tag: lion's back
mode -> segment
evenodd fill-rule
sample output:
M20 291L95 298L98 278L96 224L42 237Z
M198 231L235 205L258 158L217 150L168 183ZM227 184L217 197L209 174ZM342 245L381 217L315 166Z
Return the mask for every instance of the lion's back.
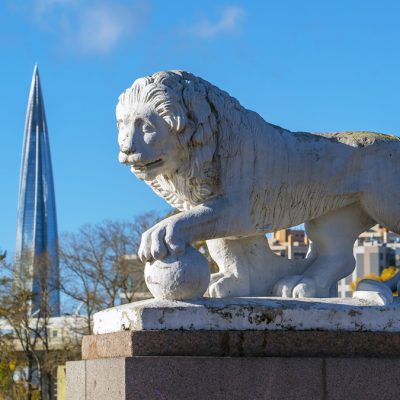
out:
M343 131L345 132L325 133L313 133L312 135L320 136L334 142L342 143L354 147L366 147L375 144L381 143L396 142L400 142L400 137L393 135L367 131Z

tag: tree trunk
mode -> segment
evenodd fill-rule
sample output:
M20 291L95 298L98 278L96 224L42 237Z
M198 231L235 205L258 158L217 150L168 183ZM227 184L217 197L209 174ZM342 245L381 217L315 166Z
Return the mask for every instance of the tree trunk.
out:
M27 395L27 400L32 400L33 392L32 379L33 381L33 361L32 356L28 356L28 369L27 384L28 388Z

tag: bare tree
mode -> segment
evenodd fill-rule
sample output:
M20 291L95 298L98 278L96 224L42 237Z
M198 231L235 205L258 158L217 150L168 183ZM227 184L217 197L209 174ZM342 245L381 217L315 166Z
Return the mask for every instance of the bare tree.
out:
M136 254L140 243L141 234L155 222L157 216L153 213L149 213L138 216L132 221L115 221L107 220L99 224L82 226L77 233L70 233L62 236L60 250L61 269L62 273L61 290L73 300L75 304L80 304L87 321L85 334L92 334L93 330L92 321L93 314L102 309L112 307L119 303L121 292L129 295L132 285L128 255Z
M46 270L45 265L47 256L36 257L35 265L44 275L39 281L44 285L40 291L40 308L32 313L32 306L35 294L26 283L31 281L32 276L32 266L19 264L14 266L4 261L1 262L0 281L0 348L2 348L0 358L0 366L3 365L3 372L10 378L8 387L3 389L8 391L9 398L20 400L24 399L31 400L36 397L45 400L53 398L52 388L55 377L56 367L72 356L76 350L68 340L56 349L52 348L50 341L50 330L51 324L49 300L49 293L53 288L47 287Z
M19 376L19 380L24 382L26 387L26 399L31 400L34 392L34 378L35 374L40 375L41 358L39 354L40 351L39 346L43 336L43 331L46 330L46 319L41 315L37 315L32 319L31 310L33 295L32 291L27 288L23 285L15 284L13 277L13 271L16 269L9 264L3 263L3 273L0 290L1 295L0 300L0 317L2 318L3 324L9 331L3 338L3 340L10 339L18 351L18 367L16 372ZM23 282L28 281L30 277L28 268L21 268L18 282Z

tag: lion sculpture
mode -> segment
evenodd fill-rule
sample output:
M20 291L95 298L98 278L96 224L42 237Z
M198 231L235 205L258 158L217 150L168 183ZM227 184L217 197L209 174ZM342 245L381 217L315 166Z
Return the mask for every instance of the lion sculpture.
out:
M180 212L160 222L143 234L139 254L142 261L160 260L171 254L181 253L190 242L206 240L210 254L219 267L219 272L212 275L209 291L211 297L254 296L274 295L288 297L331 297L337 295L337 281L350 274L354 268L353 245L358 235L378 223L400 234L400 141L398 137L368 132L348 132L329 134L315 134L291 131L268 123L256 113L246 109L233 97L204 80L184 71L166 71L139 79L119 97L116 114L119 133L120 162L130 166L133 173L152 187L154 191ZM306 260L289 260L274 254L269 248L266 233L297 225L305 222L305 230L311 242Z

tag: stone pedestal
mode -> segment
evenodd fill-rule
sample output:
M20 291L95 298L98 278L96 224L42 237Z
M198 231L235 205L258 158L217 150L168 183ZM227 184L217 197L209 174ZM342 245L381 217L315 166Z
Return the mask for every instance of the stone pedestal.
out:
M371 306L356 300L342 301L300 301L276 299L237 299L209 300L188 302L162 302L151 300L131 304L98 313L95 318L95 335L85 337L82 346L83 361L67 363L67 394L69 400L140 400L255 399L364 399L369 398L392 399L398 395L397 383L400 379L400 304L398 300L386 307Z

